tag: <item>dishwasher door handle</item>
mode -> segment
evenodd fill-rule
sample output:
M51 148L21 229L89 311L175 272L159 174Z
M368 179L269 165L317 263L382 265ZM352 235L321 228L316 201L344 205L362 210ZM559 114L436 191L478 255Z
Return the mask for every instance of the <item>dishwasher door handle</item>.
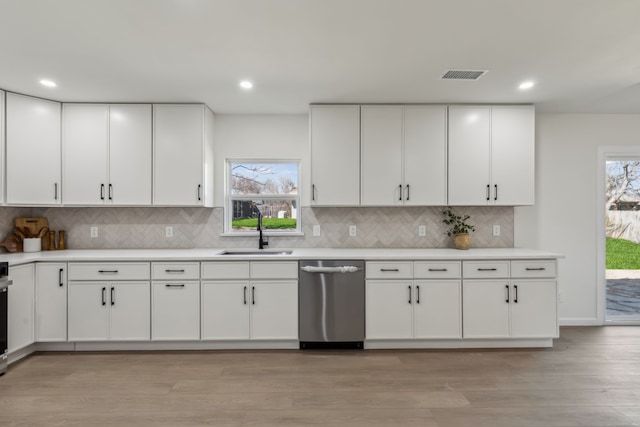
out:
M304 266L300 268L303 272L314 273L354 273L360 270L357 266L346 266L328 267L308 266Z

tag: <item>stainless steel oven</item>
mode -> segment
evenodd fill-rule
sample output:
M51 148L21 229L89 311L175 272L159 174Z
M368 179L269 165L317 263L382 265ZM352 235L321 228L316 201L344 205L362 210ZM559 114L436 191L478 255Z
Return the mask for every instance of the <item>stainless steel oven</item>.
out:
M4 262L0 262L0 375L3 375L7 371L8 357L8 323L7 319L8 313L8 288L12 283L8 275L8 263Z

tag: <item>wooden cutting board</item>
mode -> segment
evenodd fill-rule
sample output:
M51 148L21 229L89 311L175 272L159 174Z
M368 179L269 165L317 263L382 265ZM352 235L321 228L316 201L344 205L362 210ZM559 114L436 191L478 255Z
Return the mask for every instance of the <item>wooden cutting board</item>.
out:
M26 218L22 217L20 218L16 218L15 222L15 226L20 229L27 227L32 235L37 235L43 227L49 227L48 218ZM49 246L49 236L47 232L42 239L42 250L48 250Z

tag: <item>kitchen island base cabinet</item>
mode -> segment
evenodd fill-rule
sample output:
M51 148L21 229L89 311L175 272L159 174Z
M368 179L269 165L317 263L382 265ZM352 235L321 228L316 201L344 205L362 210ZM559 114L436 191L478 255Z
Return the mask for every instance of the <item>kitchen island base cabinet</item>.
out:
M211 281L202 283L202 340L298 340L297 281L260 281L256 282L246 281L235 282Z
M150 339L150 287L149 282L71 282L69 286L69 295L68 299L69 311L69 341L104 341L108 340L123 341L144 341Z
M151 339L169 341L200 340L200 283L196 281L182 281L178 282L152 282L152 328Z

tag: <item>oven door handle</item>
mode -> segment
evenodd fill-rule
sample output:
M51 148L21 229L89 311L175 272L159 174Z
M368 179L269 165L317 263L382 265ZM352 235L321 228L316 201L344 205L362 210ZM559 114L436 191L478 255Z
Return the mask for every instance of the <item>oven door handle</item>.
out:
M8 287L8 286L13 284L13 282L11 279L7 279L5 280L1 280L0 283L0 291L5 291Z

